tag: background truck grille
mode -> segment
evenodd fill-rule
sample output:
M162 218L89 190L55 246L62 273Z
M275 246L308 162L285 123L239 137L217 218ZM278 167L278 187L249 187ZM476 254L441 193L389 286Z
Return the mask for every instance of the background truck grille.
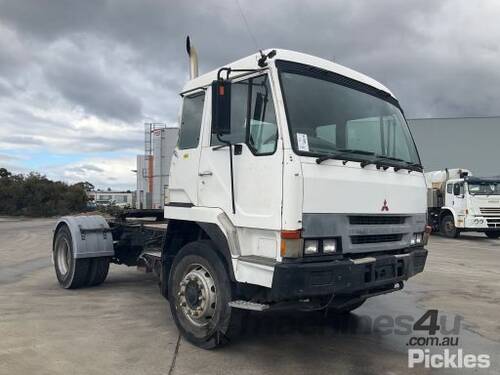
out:
M496 228L500 228L500 217L498 218L488 218L486 219L488 227Z
M500 207L481 207L480 210L481 214L484 215L496 215L500 216Z
M404 224L405 220L405 216L398 216L376 215L370 216L349 216L349 220L350 224L355 225L385 225Z
M383 242L394 242L401 241L403 235L401 234L382 234L380 235L359 235L351 236L351 243L354 244L380 243Z

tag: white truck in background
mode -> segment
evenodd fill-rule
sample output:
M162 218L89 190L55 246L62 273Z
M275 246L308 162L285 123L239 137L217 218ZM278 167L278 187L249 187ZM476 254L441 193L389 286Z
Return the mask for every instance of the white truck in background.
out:
M198 77L196 52L188 43L192 77L183 89L179 139L172 158L167 200L163 211L132 210L120 217L107 220L99 216L73 216L60 219L54 230L53 255L57 277L64 289L98 285L105 280L110 264L141 265L159 275L161 292L168 300L176 326L187 340L203 348L212 348L224 343L238 325L243 310L263 311L290 308L314 311L325 309L338 312L353 311L368 298L400 290L404 282L424 269L427 255L426 184L416 147L397 99L385 86L362 74L327 60L296 52L272 49L257 53ZM155 217L154 221L137 220L138 217Z
M474 177L468 169L447 169L425 173L428 186L428 222L436 232L440 232L445 236L451 238L457 238L461 232L471 231L482 232L490 238L495 239L500 237L500 178L484 178Z

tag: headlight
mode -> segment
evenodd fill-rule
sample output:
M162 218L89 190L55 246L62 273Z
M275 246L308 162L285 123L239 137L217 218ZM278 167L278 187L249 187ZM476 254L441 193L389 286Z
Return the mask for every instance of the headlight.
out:
M423 233L414 233L410 241L410 245L412 246L416 246L424 244L423 243Z
M325 239L327 240L323 240L323 253L332 253L336 252L337 248L337 243L336 239Z
M305 240L304 243L304 254L316 254L318 251L318 240Z

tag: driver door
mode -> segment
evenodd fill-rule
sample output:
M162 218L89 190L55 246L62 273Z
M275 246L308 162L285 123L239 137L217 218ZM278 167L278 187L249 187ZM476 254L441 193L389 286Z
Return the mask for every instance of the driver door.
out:
M208 130L204 134L203 144L200 161L198 191L199 205L207 207L219 207L229 216L235 226L241 228L260 228L268 230L280 230L281 226L282 165L283 151L279 140L274 101L269 76L264 74L231 82L231 133L222 137L233 144L233 155L235 214L232 213L229 147L223 145L210 130L211 126L207 126ZM211 122L207 115L206 121ZM255 250L259 246L252 246Z
M464 182L458 182L454 184L453 189L453 197L452 201L453 207L458 216L464 216L465 214L465 210L466 206L464 190Z

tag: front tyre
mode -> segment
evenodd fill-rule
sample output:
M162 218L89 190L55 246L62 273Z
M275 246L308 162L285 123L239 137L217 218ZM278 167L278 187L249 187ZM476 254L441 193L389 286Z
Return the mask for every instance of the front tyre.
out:
M88 282L88 276L90 263L90 259L75 259L73 253L73 247L71 234L67 226L64 226L58 230L54 241L53 256L56 275L60 285L64 288L69 289L73 289L86 286Z
M442 235L448 238L457 238L459 235L459 230L456 228L454 218L452 215L447 215L442 219L441 224L441 231Z
M232 309L228 304L232 299L232 286L225 266L211 241L197 241L185 245L179 252L174 259L170 273L168 285L168 299L174 320L181 334L190 342L199 347L207 349L214 348L226 342L239 326L240 310Z

